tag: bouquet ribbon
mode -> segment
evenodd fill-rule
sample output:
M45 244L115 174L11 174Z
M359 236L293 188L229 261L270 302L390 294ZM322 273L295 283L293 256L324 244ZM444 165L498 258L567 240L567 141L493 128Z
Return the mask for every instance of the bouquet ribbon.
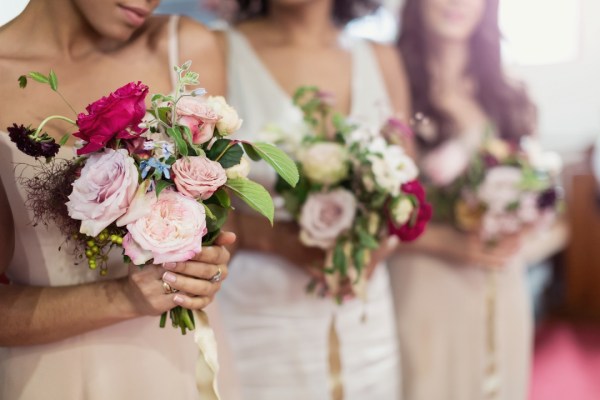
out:
M197 389L203 400L220 400L217 384L217 376L219 368L217 350L217 344L214 332L210 326L207 314L203 311L194 311L196 326L194 332L194 338L199 350L199 355L196 366L196 381Z

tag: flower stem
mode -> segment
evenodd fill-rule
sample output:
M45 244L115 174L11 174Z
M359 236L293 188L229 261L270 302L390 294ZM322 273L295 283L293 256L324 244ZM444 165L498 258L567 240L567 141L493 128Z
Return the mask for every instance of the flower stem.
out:
M76 126L76 122L73 120L69 118L62 116L58 115L54 115L48 117L43 120L36 130L33 138L38 138L40 133L45 125L52 120L56 119L66 121Z

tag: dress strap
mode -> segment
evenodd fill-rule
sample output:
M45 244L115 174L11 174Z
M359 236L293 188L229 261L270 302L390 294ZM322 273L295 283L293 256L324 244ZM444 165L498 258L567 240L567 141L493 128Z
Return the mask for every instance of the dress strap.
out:
M179 37L178 32L180 15L173 15L169 17L168 28L168 56L169 68L173 90L175 89L177 82L178 77L173 67L179 65L180 61L179 52Z

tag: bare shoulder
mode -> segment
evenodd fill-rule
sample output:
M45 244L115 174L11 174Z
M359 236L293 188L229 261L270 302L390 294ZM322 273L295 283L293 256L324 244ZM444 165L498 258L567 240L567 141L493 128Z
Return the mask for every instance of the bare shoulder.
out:
M381 71L395 112L406 116L410 115L410 105L409 86L405 69L400 52L396 47L389 45L371 42L372 47L376 56Z

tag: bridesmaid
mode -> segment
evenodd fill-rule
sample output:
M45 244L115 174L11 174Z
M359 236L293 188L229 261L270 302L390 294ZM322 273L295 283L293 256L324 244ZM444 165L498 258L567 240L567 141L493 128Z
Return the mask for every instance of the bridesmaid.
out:
M523 400L527 397L532 335L532 316L525 284L525 265L521 248L521 234L506 239L490 250L475 237L457 232L451 226L431 225L420 241L404 249L390 265L401 349L405 400L479 400L484 399ZM416 123L417 148L423 158L451 139L459 141L470 151L475 151L490 124L500 137L515 140L534 131L535 108L522 88L509 80L502 69L500 51L500 33L498 25L498 0L406 0L402 17L402 33L397 44L406 60L414 111L425 117ZM493 283L488 267L497 267L497 281ZM451 168L451 165L437 165L438 169ZM490 295L496 304L490 307Z
M274 231L261 221L245 216L238 221L240 248L232 262L233 273L218 298L235 359L243 396L247 400L344 398L348 400L370 398L392 400L398 397L398 358L390 288L387 270L380 266L373 269L366 301L348 299L340 307L330 298L321 298L305 293L311 277L322 277L323 273L309 266L323 263L323 254L302 246L297 238L298 233L279 203ZM302 119L299 110L292 105L291 95L301 85L315 85L335 95L337 110L376 128L394 113L408 114L408 92L395 49L349 37L343 33L344 24L359 15L357 10L372 10L375 2L363 0L342 1L326 0L239 1L238 24L222 36L227 49L228 83L228 100L246 118L239 136L255 140L269 122L292 129ZM253 163L253 179L272 189L276 178L269 169ZM333 326L339 335L339 345L331 336Z
M72 400L198 398L194 376L197 349L191 334L184 337L175 329L158 327L158 315L178 304L191 309L201 309L211 302L220 285L207 282L220 268L225 272L229 253L219 246L206 248L194 260L171 266L149 266L143 269L131 268L130 272L116 253L110 261L109 276L105 278L81 265L77 266L67 251L58 251L64 240L56 227L32 226L30 214L24 206L24 192L15 180L14 164L32 161L18 151L5 132L0 132L0 274L5 273L13 284L0 286L0 399L53 399ZM24 91L17 86L17 76L32 70L47 73L52 67L58 75L62 92L78 110L127 82L141 80L150 86L152 91L166 93L173 90L172 65L191 58L209 92L220 93L224 88L220 53L213 35L203 27L187 19L151 17L158 0L101 1L77 0L31 0L21 15L0 29L0 109L0 130L17 122L36 126L42 116L54 114L70 115L70 109L44 86L32 84ZM165 293L160 282L166 272L176 279L171 287L183 290L176 295ZM49 133L58 140L64 125L49 126ZM61 158L72 157L73 149L70 142L60 153ZM219 244L231 244L234 235L225 234Z

